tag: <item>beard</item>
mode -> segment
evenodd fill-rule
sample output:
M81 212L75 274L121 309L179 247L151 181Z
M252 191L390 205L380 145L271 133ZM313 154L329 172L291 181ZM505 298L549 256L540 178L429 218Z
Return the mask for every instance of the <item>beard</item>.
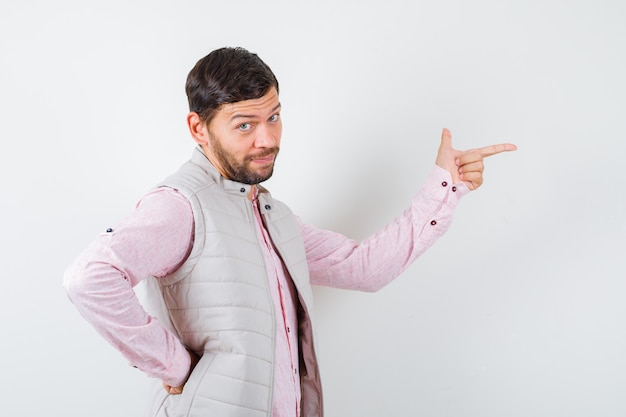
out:
M273 173L274 162L279 151L278 147L268 148L256 154L246 156L243 161L238 161L235 156L227 152L221 145L214 135L209 134L209 138L214 155L227 176L227 179L245 184L252 185L258 184L265 181L271 177ZM273 161L267 165L258 167L256 170L252 168L253 160L259 158L263 158L271 155L275 155Z

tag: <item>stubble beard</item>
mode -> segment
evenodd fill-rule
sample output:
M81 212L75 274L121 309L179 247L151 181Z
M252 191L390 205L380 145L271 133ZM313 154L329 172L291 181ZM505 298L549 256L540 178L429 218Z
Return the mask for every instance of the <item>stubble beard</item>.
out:
M231 154L227 152L213 135L209 135L214 154L228 178L233 181L251 185L258 184L265 181L271 177L273 173L274 164L279 151L278 147L269 148L257 154L247 156L244 160L240 162ZM253 159L263 158L274 154L274 159L270 164L260 167L256 171L251 168L251 165L254 164Z

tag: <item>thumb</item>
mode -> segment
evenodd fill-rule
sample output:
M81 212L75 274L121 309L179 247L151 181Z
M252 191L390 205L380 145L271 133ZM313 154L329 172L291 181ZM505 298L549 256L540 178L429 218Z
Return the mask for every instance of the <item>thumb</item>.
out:
M447 128L443 128L442 132L441 141L441 148L452 148L452 140L451 133Z
M458 169L455 162L456 157L458 152L455 151L452 147L452 140L450 131L446 128L443 128L442 133L441 139L441 143L438 150L436 159L435 164L449 171L455 181L455 183L458 178Z

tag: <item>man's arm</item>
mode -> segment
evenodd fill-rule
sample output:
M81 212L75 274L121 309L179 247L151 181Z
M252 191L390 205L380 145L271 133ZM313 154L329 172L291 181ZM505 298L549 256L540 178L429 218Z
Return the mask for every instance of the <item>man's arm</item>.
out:
M174 387L182 385L186 379L190 369L191 361L190 356L179 340L144 310L134 293L133 286L148 276L161 277L173 272L185 259L189 251L193 229L193 216L189 203L183 196L171 189L160 188L145 196L130 216L98 237L76 260L65 272L64 286L70 299L86 320L106 339L123 354L130 364Z
M419 256L447 231L451 223L454 210L459 199L469 191L478 188L483 182L482 174L484 169L483 158L500 152L515 150L515 145L507 144L495 145L468 151L459 151L452 148L450 131L444 129L436 161L436 165L427 179L426 183L413 199L410 207L385 227L360 243L360 244L340 234L316 228L301 222L300 225L305 245L312 284L367 291L376 291L390 282L402 272Z

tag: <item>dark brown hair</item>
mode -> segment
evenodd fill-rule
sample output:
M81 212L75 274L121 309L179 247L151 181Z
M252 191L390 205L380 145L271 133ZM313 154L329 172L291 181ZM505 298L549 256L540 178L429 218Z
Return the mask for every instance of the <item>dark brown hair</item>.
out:
M278 81L268 65L263 62L257 55L239 47L234 48L226 47L213 51L198 61L188 75L185 89L188 99L190 112L197 112L207 125L220 107L225 104L263 97L274 86L278 93Z

